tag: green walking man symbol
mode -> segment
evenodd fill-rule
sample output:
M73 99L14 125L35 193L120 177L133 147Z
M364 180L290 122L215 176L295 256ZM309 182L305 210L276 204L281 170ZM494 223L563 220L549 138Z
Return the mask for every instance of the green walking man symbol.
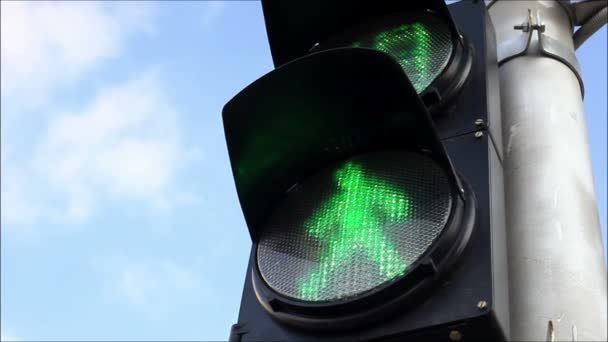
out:
M361 165L349 161L335 173L335 179L337 186L336 194L323 203L304 224L308 235L324 242L326 245L320 256L319 264L297 281L300 299L315 301L321 299L321 292L329 286L331 278L357 251L363 250L368 257L375 262L380 273L388 280L403 274L407 266L406 261L383 231L383 224L388 221L393 222L403 220L410 215L410 201L402 189L396 187L391 184L367 175Z
M434 71L431 65L432 57L432 47L431 32L426 24L418 22L410 24L404 24L379 33L366 41L356 41L350 46L357 47L369 47L373 49L382 51L391 55L397 60L406 72L416 91L420 93L426 88L434 78L429 76Z

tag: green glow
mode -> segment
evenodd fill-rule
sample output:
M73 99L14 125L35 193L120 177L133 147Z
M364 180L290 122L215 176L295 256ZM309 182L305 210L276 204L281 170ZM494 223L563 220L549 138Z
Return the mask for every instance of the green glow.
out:
M298 280L299 298L312 301L319 300L321 291L328 286L329 281L339 268L349 261L358 249L363 249L371 260L375 262L381 274L388 280L404 274L407 264L390 240L383 232L384 223L405 220L410 214L411 209L410 200L403 190L367 174L361 166L350 161L336 171L335 178L337 189L336 193L321 205L304 224L308 235L328 244L320 258L319 265L303 277Z
M419 22L410 24L404 24L392 29L378 33L365 43L358 41L351 45L355 47L364 45L387 53L395 57L401 65L410 79L417 92L422 92L433 80L437 71L433 69L432 61L432 38L431 31L422 23Z
M420 92L429 85L423 82L432 71L429 67L429 62L431 58L430 39L430 32L420 23L415 23L400 26L391 30L382 32L376 35L373 40L372 47L390 54L397 58L399 62L405 70L411 70L416 71L408 73L416 90Z

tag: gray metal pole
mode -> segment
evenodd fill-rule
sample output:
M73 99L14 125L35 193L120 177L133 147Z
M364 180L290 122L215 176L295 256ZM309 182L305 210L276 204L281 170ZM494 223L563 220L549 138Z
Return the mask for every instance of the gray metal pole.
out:
M490 6L490 13L496 32L499 59L502 63L499 70L504 150L505 186L508 249L511 338L516 341L607 341L607 276L594 190L585 118L582 101L582 82L575 55L572 36L573 28L565 5L554 1L497 1Z

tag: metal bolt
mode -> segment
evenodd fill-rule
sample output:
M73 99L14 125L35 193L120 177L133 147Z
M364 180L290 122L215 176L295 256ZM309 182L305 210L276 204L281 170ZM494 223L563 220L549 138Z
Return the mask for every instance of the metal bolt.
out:
M530 30L530 24L528 23L524 23L521 25L517 25L513 27L516 30L522 30L524 32L529 32Z
M481 131L477 131L474 136L476 137L474 138L481 139L479 138L483 137L484 133Z
M528 32L531 30L537 30L541 32L545 32L546 27L544 23L540 21L540 16L539 12L536 12L536 18L535 23L533 23L532 10L528 8L528 22L525 22L520 25L515 25L513 28L516 30L521 30L524 32Z
M538 30L539 28L540 32L544 33L546 29L546 27L544 23L543 23L539 25L538 26Z
M453 330L449 332L449 337L451 341L461 341L463 336L461 332L458 330Z
M476 121L474 122L476 126L483 126L484 124L484 120L482 119L476 119L478 120L474 120Z
M483 310L487 308L487 302L484 300L482 300L477 303L477 305L478 309Z

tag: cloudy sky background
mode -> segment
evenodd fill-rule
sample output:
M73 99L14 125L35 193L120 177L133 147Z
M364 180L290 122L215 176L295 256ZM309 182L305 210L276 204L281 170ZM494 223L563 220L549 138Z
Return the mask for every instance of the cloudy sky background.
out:
M1 340L224 340L236 319L250 243L239 207L230 170L221 121L221 107L240 90L272 68L259 2L52 2L1 2L1 276ZM604 238L606 225L606 27L578 50L587 90L585 103Z

